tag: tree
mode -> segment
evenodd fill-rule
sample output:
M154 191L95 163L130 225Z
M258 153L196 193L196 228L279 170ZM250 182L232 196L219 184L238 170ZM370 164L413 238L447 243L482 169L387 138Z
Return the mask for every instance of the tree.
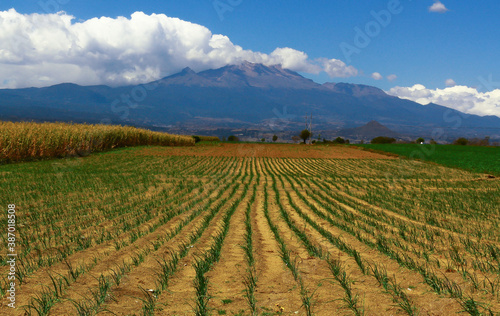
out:
M489 137L485 137L484 139L476 138L470 139L469 138L468 145L477 146L489 146Z
M425 143L425 139L421 137L417 139L416 142L418 144L420 144Z
M346 142L346 140L341 137L337 137L333 142L336 144L345 144Z
M275 134L272 138L273 142L276 142L278 140L278 136L276 135Z
M265 138L263 138L262 137L261 142L265 142Z
M307 140L308 139L312 136L309 130L305 129L302 131L301 132L299 136L301 140L302 139L305 144Z
M231 142L238 142L239 140L240 139L236 136L233 135L229 136L227 140Z
M462 137L457 139L452 143L455 145L460 145L464 146L468 144L468 139Z
M298 136L292 136L292 140L296 143L300 141L300 137Z

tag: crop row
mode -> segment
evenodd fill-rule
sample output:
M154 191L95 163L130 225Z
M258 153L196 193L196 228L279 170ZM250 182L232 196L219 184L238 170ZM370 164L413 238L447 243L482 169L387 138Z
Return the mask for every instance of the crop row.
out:
M437 305L445 305L452 311L475 315L496 313L500 307L500 249L497 232L491 227L481 227L477 222L485 221L486 208L495 206L496 197L487 197L480 203L472 200L495 189L498 184L475 181L469 188L464 184L475 176L459 170L444 174L439 166L414 166L415 174L396 183L382 173L397 166L397 161L368 161L321 159L293 159L206 157L133 157L125 152L117 152L113 165L102 154L85 158L69 172L49 176L45 184L29 184L28 189L39 192L34 196L24 195L26 204L19 209L20 291L19 299L28 315L64 314L69 312L83 315L109 311L117 314L141 311L143 315L186 312L204 315L213 313L221 278L213 278L213 271L220 271L220 262L229 257L227 243L239 243L243 271L224 271L229 279L239 280L242 291L233 294L247 301L242 308L254 315L266 311L262 294L271 285L262 283L266 259L277 255L295 285L303 314L327 314L339 305L356 315L384 312L373 308L382 301L387 312L396 308L408 315L433 312ZM34 175L51 168L50 162L36 162L37 167L23 166L18 174L4 173L6 177L26 181ZM256 245L263 230L268 230L277 253L261 251ZM433 188L448 194L431 194L437 204L422 202L417 208L414 199L423 200L423 192ZM11 183L6 201L22 191L22 186ZM462 215L468 213L477 214L467 222ZM281 302L275 313L283 313L285 308ZM447 222L441 223L437 218L446 218ZM437 176L428 170L436 169Z

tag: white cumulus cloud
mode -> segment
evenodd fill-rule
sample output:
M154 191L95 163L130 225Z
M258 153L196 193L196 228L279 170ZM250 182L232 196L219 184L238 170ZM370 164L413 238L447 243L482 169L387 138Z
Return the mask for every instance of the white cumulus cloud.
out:
M376 72L375 72L373 73L372 73L371 77L375 80L382 80L383 78L383 77L380 73Z
M456 86L456 82L452 79L448 79L445 81L445 85L448 87L451 87Z
M483 116L488 115L495 115L500 117L500 89L487 92L480 92L476 89L470 87L457 85L443 89L428 89L422 85L418 84L411 87L395 87L387 91L388 94L417 102L423 105L433 103L448 107L466 113L479 115Z
M317 74L322 71L322 68L318 65L311 63L307 54L303 52L287 47L288 48L278 48L273 51L270 55L271 63L277 64L281 64L283 68L291 69L297 71Z
M387 76L387 80L393 82L391 81L395 81L397 79L397 75L393 74Z
M331 77L352 77L358 75L358 70L352 66L347 66L343 61L335 59L330 59L322 58L318 60L322 65L325 72Z
M435 1L433 5L429 7L429 12L441 13L445 13L450 10L448 10L445 5L438 0L436 1Z
M290 48L277 48L269 54L244 49L240 46L233 43L226 35L214 34L206 27L161 14L147 15L141 12L134 12L130 18L122 17L114 18L104 17L91 19L81 22L76 22L74 17L63 12L52 14L21 14L12 9L0 13L0 88L15 88L33 86L44 86L65 82L71 82L85 85L92 84L118 85L143 83L176 73L185 67L190 67L196 71L222 67L229 64L237 64L246 61L268 65L280 64L285 68L296 71L316 74L323 71L332 77L346 77L358 75L358 70L339 60L323 58L311 59L306 53Z

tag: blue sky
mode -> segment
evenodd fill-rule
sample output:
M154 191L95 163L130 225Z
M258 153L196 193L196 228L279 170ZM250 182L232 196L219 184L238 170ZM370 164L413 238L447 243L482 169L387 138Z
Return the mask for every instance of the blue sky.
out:
M225 11L222 22L211 0L158 1L114 1L44 0L38 1L1 1L0 10L14 8L21 13L44 13L47 7L50 11L63 10L81 20L102 16L113 17L122 16L129 17L135 10L147 13L161 13L205 26L213 32L228 36L232 42L246 49L270 53L277 47L289 47L305 52L312 58L321 57L334 58L346 61L340 46L342 42L353 43L356 26L362 29L375 18L369 12L387 9L388 1L275 1L251 0L220 2L237 4L229 11ZM494 0L472 1L443 1L449 11L443 14L427 11L434 1L416 1L400 0L403 10L399 15L393 15L391 23L381 31L361 53L353 55L351 64L368 75L376 71L384 75L396 74L399 78L393 82L377 82L370 78L361 77L351 78L350 82L373 84L385 89L395 85L408 86L419 83L431 88L445 87L445 79L453 78L457 83L472 86L480 86L479 76L486 78L494 71L499 72L500 66L498 55L500 51L500 6ZM305 75L319 82L332 81L326 74L318 76Z
M395 87L413 87L418 84L429 90L446 89L446 79L449 87L454 85L478 89L481 94L500 88L500 63L498 57L500 50L500 5L492 0L474 1L442 0L441 2L432 0L336 1L301 1L225 0L141 1L49 0L7 1L0 2L0 12L13 8L20 14L65 12L75 17L72 23L83 22L95 17L130 17L133 12L140 11L148 15L155 13L177 18L204 26L213 33L227 36L234 45L239 45L245 50L270 54L277 48L290 48L307 54L310 60L328 59L341 61L356 69L356 75L333 77L324 72L302 71L303 67L294 67L303 75L321 83L328 81L360 83L374 85L387 91ZM373 27L368 43L347 58L341 47L356 47L355 37L360 29L365 35L367 27ZM390 13L390 22L382 26L373 15L382 11L391 12L390 6L397 9ZM398 90L402 97L417 98L413 90ZM215 9L216 4L225 10L222 15ZM438 12L429 10L434 4ZM388 75L396 75L389 81Z

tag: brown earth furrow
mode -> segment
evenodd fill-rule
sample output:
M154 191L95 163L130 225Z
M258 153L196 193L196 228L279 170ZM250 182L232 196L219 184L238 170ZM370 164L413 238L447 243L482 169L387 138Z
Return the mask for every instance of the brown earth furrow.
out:
M157 304L164 306L161 315L180 315L192 313L195 303L195 291L193 284L195 274L195 270L192 264L203 255L205 251L209 250L212 244L212 239L208 240L201 238L199 242L203 242L206 246L198 247L197 253L192 256L187 256L178 263L182 270L175 273L171 279L167 292L160 296ZM243 189L240 188L233 197L222 206L222 208L229 208L241 195ZM215 225L213 221L206 230L213 231L212 235L214 236L220 229L219 225ZM244 185L248 185L248 178L247 178ZM219 211L218 216L222 216ZM240 180L236 182L242 182Z
M279 248L269 227L266 219L264 215L263 202L263 196L258 194L252 208L252 226L254 238L255 260L255 266L257 277L257 286L255 295L260 313L276 311L276 304L285 308L287 313L300 310L301 304L300 289L297 288L295 280L284 264L279 254ZM257 188L258 192L263 192L264 188L264 178Z
M287 247L292 254L292 258L296 258L304 285L310 295L313 295L313 304L312 309L315 314L320 315L330 315L334 311L339 314L346 314L345 308L341 303L344 293L341 287L337 284L328 281L332 276L327 263L323 260L308 253L308 252L297 237L284 221L280 212L280 207L277 203L282 204L282 199L278 200L272 187L268 187L269 197L269 214L274 225L278 227L281 236L286 242ZM272 178L267 180L271 185L274 180ZM271 164L267 168L274 168Z
M225 239L221 252L221 258L213 267L210 271L205 274L209 281L209 287L208 292L211 297L209 307L215 311L225 311L228 315L236 314L242 310L248 310L244 293L245 288L243 276L247 273L247 266L244 252L242 248L244 243L245 219L245 209L251 197L250 191L240 203L236 211L231 218L230 222L229 231ZM248 185L253 186L253 181Z

